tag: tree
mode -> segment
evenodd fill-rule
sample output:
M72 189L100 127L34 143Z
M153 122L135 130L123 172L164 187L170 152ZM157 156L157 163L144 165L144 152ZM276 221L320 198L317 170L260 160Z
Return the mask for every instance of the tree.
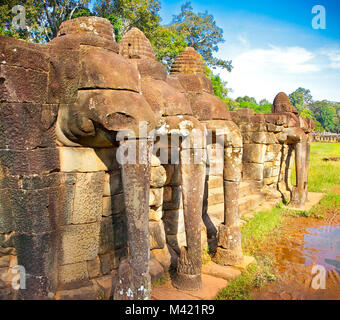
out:
M308 106L313 102L313 98L309 89L305 89L301 87L300 87L295 91L303 96L303 104L304 106Z
M171 26L159 26L155 31L150 41L154 49L157 61L161 61L170 71L171 66L180 53L187 47L186 36L177 31L176 29Z
M239 97L235 100L240 103L243 102L250 103L256 105L257 105L257 102L255 98L253 97L245 96L242 98L243 97Z
M299 87L299 88L289 95L290 101L298 110L300 113L304 108L308 108L308 107L313 101L312 96L310 90Z
M160 4L159 0L96 0L94 8L95 15L105 18L115 16L116 18L121 20L121 35L123 35L133 27L138 27L150 40L160 25L161 19L159 15L160 8Z
M305 109L303 109L300 113L300 115L307 119L311 119L315 122L316 126L316 131L325 131L325 130L322 126L320 122L316 120L316 118L314 114L311 110Z
M296 91L292 93L289 96L290 101L292 105L296 107L296 109L300 112L302 110L303 110L304 103L304 99L302 94Z
M41 24L40 19L43 13L43 9L41 1L32 0L22 1L8 0L4 0L0 6L0 35L6 36L29 41L34 42L41 42L45 40L45 33L49 31L43 28ZM18 5L23 6L25 10L24 15L24 28L15 28L12 23L14 18L19 12L14 13L11 9Z
M329 104L331 103L326 100L322 100L324 101L317 101L313 102L310 106L310 110L314 113L316 120L320 122L322 126L326 131L330 131L332 132L336 131L336 109Z
M259 106L260 104L261 106L271 104L267 99L263 99L259 102Z
M89 14L86 11L89 0L47 0L43 1L35 0L19 1L5 0L5 3L0 6L1 22L0 33L4 35L34 42L46 42L56 37L61 23L66 20L72 18L74 13L79 9L78 16ZM22 5L25 10L25 28L21 30L14 29L12 25L12 20L15 15L11 11L14 5Z
M207 11L203 13L194 13L190 1L181 6L181 14L173 16L172 26L180 33L185 35L188 46L194 47L197 52L201 54L206 63L213 68L220 67L231 71L232 67L231 62L214 57L213 53L218 51L218 44L224 42L223 35L223 30L217 26L213 16L209 15Z

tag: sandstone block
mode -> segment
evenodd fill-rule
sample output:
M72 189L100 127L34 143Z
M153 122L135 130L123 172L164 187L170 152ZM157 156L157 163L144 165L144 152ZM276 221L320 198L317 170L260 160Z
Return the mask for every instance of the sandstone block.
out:
M48 77L47 73L19 67L2 64L0 66L0 76L4 81L0 91L2 99L11 102L42 103L47 103L47 87Z
M35 149L39 147L46 148L55 148L55 129L54 125L58 111L58 105L48 105L20 103L2 103L0 110L0 149L5 149L26 150Z
M119 216L104 217L101 223L100 232L99 250L99 254L104 254L125 247L127 242L126 216Z
M58 147L59 152L60 166L62 172L89 172L106 171L117 170L119 167L116 157L117 148L107 148L99 149L71 147Z
M164 189L162 188L158 188L160 189L150 189L149 206L153 206L158 207L162 206L163 202L163 197Z
M27 274L34 276L48 277L51 279L58 276L55 272L57 265L57 236L56 232L50 232L46 233L42 233L34 235L30 234L15 234L14 241L18 256L18 264L24 266Z
M263 163L265 159L266 147L266 145L256 144L246 144L244 145L243 154L243 162L259 163Z
M164 202L164 210L172 210L179 209L183 208L182 189L181 187L173 187L172 190L172 198L170 202Z
M119 194L109 197L104 197L102 198L103 206L102 215L105 217L118 214L124 212L125 208L124 198L124 194Z
M90 280L91 279L99 277L101 275L100 264L100 260L98 255L94 260L88 261L87 262L87 269Z
M95 222L100 220L102 213L102 207L104 172L98 172L94 173L87 173L77 174L77 181L75 186L74 205L72 217L72 224L81 224Z
M107 196L111 196L123 193L123 188L121 175L120 171L115 171L117 172L106 173L104 179L104 190L103 195L109 197Z
M164 273L164 270L162 266L157 260L153 259L151 259L150 262L150 267L149 271L151 278L152 283L154 283L156 282L163 277Z
M96 88L128 90L138 92L140 91L139 75L137 69L121 56L117 54L101 48L90 46L81 46L80 51L80 63L81 67L80 74L80 82L79 84L80 88L90 88L88 89ZM100 74L100 77L94 77L93 74ZM105 64L101 63L106 60Z
M60 284L63 285L88 280L89 276L87 268L87 264L84 260L84 262L81 262L73 264L68 265L60 266L59 267L58 279Z
M263 174L264 166L263 164L249 163L245 162L244 164L243 162L243 179L246 180L255 180L259 181L263 180Z
M163 214L163 210L162 206L157 208L156 207L150 208L149 215L149 219L150 221L154 221L158 222L162 220Z
M233 181L240 181L241 179L242 163L242 149L238 148L228 148L225 150L224 159L224 172L223 176L224 180Z
M168 210L164 212L163 222L164 222L165 231L167 235L176 235L179 233L185 232L184 218L184 214L183 209L178 209L176 210Z
M164 227L163 222L159 221L161 222L149 222L150 238L150 250L159 249L163 249L165 245L166 242L165 237Z
M171 255L170 253L167 245L165 245L163 249L155 249L151 251L151 257L152 257L156 260L162 265L165 272L169 271L169 270L171 263Z
M167 178L166 176L166 172L163 166L158 166L160 167L152 167L151 170L151 178L150 183L151 187L159 188L164 186Z
M91 260L95 259L98 254L99 246L100 223L96 222L83 225L73 225L65 226L61 228L61 251L59 257L61 264L65 265L85 261Z
M53 171L58 171L60 167L59 162L58 153L57 149L47 148L39 148L34 150L0 150L0 163L2 167L6 168L8 174L17 175L22 175L24 176L37 174L38 175L51 173Z

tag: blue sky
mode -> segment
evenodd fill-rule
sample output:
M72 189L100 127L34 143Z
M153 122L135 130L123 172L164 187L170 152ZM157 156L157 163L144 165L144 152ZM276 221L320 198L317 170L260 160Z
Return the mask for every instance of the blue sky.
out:
M225 43L220 45L220 49L216 56L233 61L234 68L231 73L222 70L217 70L233 91L230 95L233 98L246 95L253 96L258 100L265 98L271 101L280 90L289 94L300 86L310 89L314 99L319 100L326 99L334 101L340 101L340 0L317 1L291 0L282 1L256 0L222 0L216 1L198 0L191 2L195 12L202 12L206 10L215 17L217 23L224 31ZM170 0L161 0L162 6L161 15L163 24L171 23L172 15L180 12L180 7L186 1ZM312 26L312 20L316 14L312 14L312 8L316 5L323 5L326 11L326 29L315 30Z

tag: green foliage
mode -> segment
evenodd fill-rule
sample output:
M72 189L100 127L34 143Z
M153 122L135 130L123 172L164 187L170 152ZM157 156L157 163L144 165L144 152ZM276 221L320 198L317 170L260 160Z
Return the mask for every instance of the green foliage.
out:
M231 62L214 57L213 53L218 51L218 44L224 42L223 35L223 30L217 26L213 16L207 13L207 11L203 13L194 13L190 1L181 6L181 14L173 16L172 26L180 33L186 36L187 45L193 47L203 58L208 65L214 68L216 67L220 67L229 71L232 69Z
M306 89L300 87L295 91L289 95L290 101L298 110L300 114L306 118L309 118L314 120L316 124L316 131L321 131L340 132L340 102L331 102L326 100L320 101L313 101L313 99L310 90Z
M171 26L159 26L155 31L153 36L150 41L155 51L156 56L157 60L162 62L169 70L174 61L183 50L187 47L186 36L175 29Z
M273 273L273 269L272 262L268 258L259 256L257 259L257 265L251 265L237 278L229 281L228 287L222 289L215 299L216 300L250 300L251 296L252 290L262 287L268 282L276 281L276 277Z
M46 38L44 33L49 32L50 28L43 28L40 19L43 14L43 7L40 1L33 0L21 1L10 0L6 0L1 3L0 8L0 35L11 37L18 39L34 42L43 42ZM17 5L21 5L25 7L25 20L26 28L22 29L15 29L12 25L12 20L17 14L12 12L12 8Z
M110 14L105 18L109 20L113 27L115 35L115 39L118 43L121 40L122 36L121 32L122 32L123 25L122 24L122 20L115 15L114 14Z
M72 19L74 19L80 17L88 17L92 15L91 11L87 8L85 7L81 7L77 9L73 12Z
M314 113L316 120L320 122L323 128L328 131L334 132L339 131L339 117L336 110L336 107L332 105L332 103L328 101L324 100L322 101L317 101L313 102L310 106L310 110Z
M292 105L296 107L299 112L303 109L304 105L304 99L302 94L296 91L289 95L290 103L291 101Z
M121 19L121 35L123 35L133 27L139 28L151 40L160 24L161 19L159 15L160 7L160 2L157 0L96 0L94 7L94 11L97 16L106 18L113 15L120 19Z
M238 97L236 100L238 103L245 102L253 104L253 105L257 105L257 102L255 98L253 97L245 96L243 97Z

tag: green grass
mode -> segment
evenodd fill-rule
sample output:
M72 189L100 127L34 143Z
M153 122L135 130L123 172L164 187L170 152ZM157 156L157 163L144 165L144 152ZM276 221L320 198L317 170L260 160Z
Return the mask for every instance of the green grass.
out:
M340 157L340 143L312 143L311 147L310 164L309 175L308 190L311 192L315 192L332 193L332 190L337 187L340 187L340 161L323 161L322 158L336 157ZM293 165L292 174L292 183L295 184L295 169Z
M265 283L277 280L276 277L272 272L272 263L270 259L266 259L266 257L258 257L257 264L253 264L249 266L246 270L242 272L241 276L229 282L228 287L222 289L219 293L215 298L215 300L250 300L252 291L257 288L261 288Z
M283 219L281 206L280 205L275 208L271 210L258 212L253 219L249 220L242 228L241 232L242 236L242 243L244 254L249 255L255 255L262 242L278 228L282 223Z
M328 157L340 157L340 144L335 144L313 143L311 146L311 155L309 177L309 190L312 192L323 192L327 194L322 200L319 205L315 206L309 213L303 211L294 213L284 208L281 204L272 210L259 212L255 217L247 222L242 228L242 244L244 253L255 257L257 261L257 265L252 265L242 272L241 276L229 282L228 287L222 289L215 299L220 300L247 300L251 299L252 290L262 287L265 283L277 280L274 274L273 261L267 252L265 255L261 249L265 241L275 241L275 237L280 237L280 227L286 216L291 215L322 218L322 212L340 206L340 193L335 193L335 189L340 187L340 162L326 162L321 159ZM292 181L295 181L295 173L292 169Z

